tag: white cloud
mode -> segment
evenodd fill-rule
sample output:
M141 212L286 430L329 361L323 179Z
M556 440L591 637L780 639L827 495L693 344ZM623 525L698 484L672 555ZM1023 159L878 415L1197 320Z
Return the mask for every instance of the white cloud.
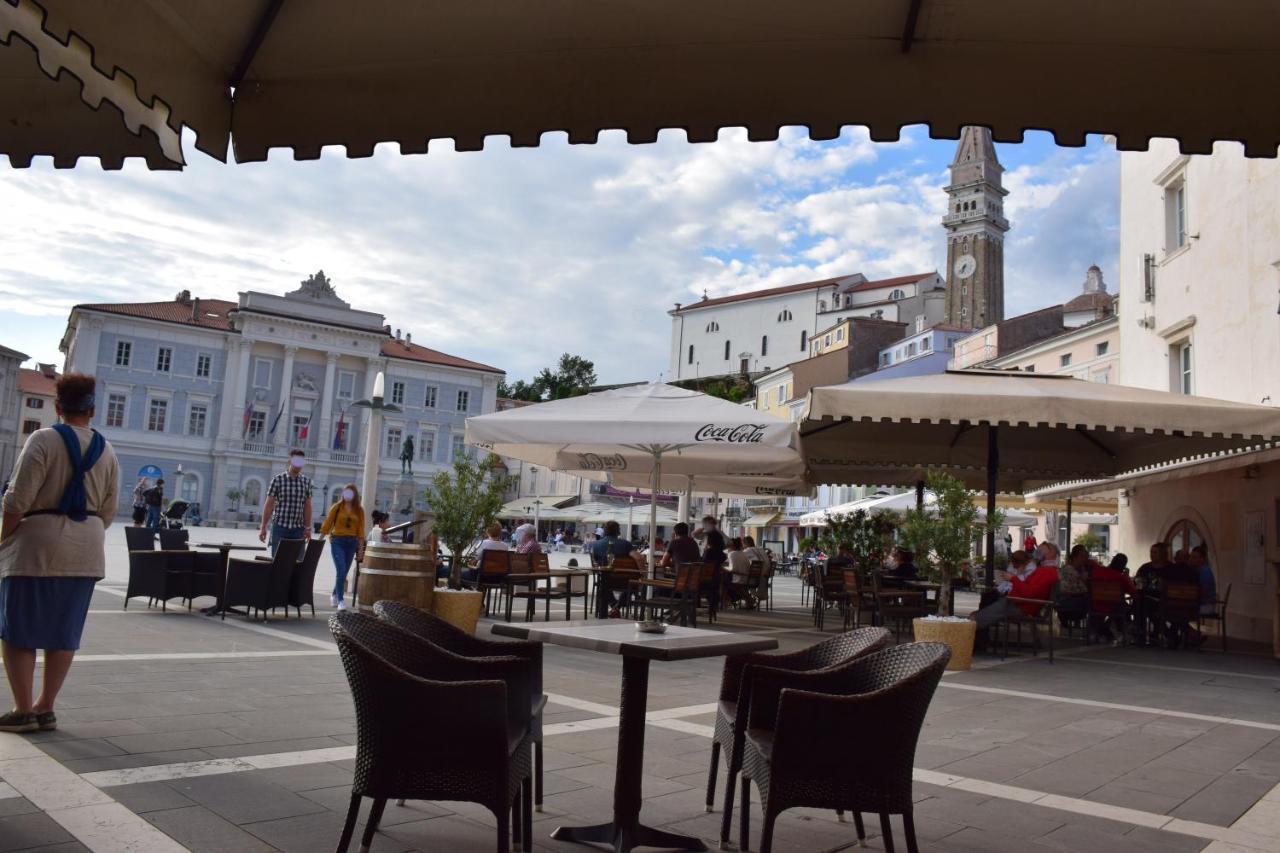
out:
M862 271L872 278L939 268L946 254L940 222L951 145L910 133L891 145L871 144L863 131L848 131L837 144L817 145L790 128L774 143L750 143L741 131L726 131L714 145L690 145L665 133L654 145L629 146L621 133L604 134L598 145L574 146L549 138L540 148L460 153L434 148L427 156L403 157L388 149L364 161L327 155L318 162L296 163L277 153L264 165L224 166L197 155L186 173L55 171L44 167L6 172L0 214L0 342L52 361L68 310L76 302L166 300L182 289L224 299L249 288L281 293L318 268L325 268L343 297L362 309L379 311L423 343L502 367L523 378L568 350L592 358L605 382L655 377L666 368L669 326L665 313L675 301ZM1010 169L1010 214L1018 210L1006 252L1010 309L1064 299L1090 262L1115 263L1115 155L1055 152L1041 166Z

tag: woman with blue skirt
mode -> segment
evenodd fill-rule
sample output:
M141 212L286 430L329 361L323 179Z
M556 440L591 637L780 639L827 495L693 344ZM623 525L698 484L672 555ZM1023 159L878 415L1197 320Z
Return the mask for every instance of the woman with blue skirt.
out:
M3 522L0 531L0 648L15 708L0 716L0 731L22 733L57 729L54 705L79 645L94 586L105 574L104 532L115 516L120 485L119 466L113 449L90 424L95 411L95 378L71 372L57 380L55 406L62 423L31 433L17 461L10 486L3 499ZM45 652L44 675L39 695L34 690L37 649Z

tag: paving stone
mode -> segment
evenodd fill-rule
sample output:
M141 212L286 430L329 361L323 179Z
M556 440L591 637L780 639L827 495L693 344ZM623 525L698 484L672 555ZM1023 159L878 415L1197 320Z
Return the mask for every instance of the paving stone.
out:
M123 755L127 751L104 739L83 739L75 740L52 741L41 745L42 751L55 759L64 760Z
M197 805L183 808L151 812L144 815L145 819L194 853L270 853L273 848L259 839L211 811Z
M246 772L171 781L167 783L184 796L235 824L243 824L265 820L273 820L321 811L324 807L250 772Z
M135 813L142 814L147 812L181 808L194 805L193 801L183 795L165 782L150 782L131 785L117 786L106 790L111 797Z
M28 800L22 797L9 797L0 800L0 818L37 812L40 810Z
M1274 786L1268 781L1245 774L1229 774L1219 778L1182 803L1170 813L1175 817L1228 827Z
M344 785L350 786L353 777L351 771L329 763L322 763L270 769L256 772L261 778L295 792L301 792Z
M48 816L39 812L34 812L0 817L0 853L6 853L58 843L74 841L73 837Z
M217 729L202 729L191 731L167 732L121 736L108 739L109 743L128 753L145 753L189 749L197 749L240 742L239 738Z
M345 819L345 813L327 812L253 823L242 828L283 853L311 853L333 847L340 836ZM378 853L402 853L416 849L413 845L405 843L381 831L381 827L392 827L385 817L370 849ZM358 824L356 838L357 843L364 828L363 818ZM393 809L389 806L388 815Z
M212 756L203 750L197 749L182 749L152 753L142 753L103 757L68 760L61 762L69 769L77 773L124 769L137 767L210 760Z

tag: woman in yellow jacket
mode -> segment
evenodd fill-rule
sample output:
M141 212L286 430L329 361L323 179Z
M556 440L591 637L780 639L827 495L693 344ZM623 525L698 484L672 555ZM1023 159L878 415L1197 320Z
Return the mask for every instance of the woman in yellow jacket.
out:
M336 581L331 597L331 605L339 610L346 610L344 596L346 579L351 564L360 549L364 534L364 514L356 484L350 483L343 487L340 499L331 506L321 527L320 535L330 535L330 549L336 571Z

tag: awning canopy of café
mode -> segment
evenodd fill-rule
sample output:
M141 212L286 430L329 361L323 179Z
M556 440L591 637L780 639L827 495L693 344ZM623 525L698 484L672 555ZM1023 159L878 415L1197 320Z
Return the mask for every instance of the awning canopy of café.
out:
M988 371L950 371L943 374L812 388L800 430L811 482L839 484L914 484L935 469L960 477L971 488L986 489L992 438L998 443L997 489L1018 492L1071 479L1111 477L1127 471L1216 452L1245 448L1280 439L1280 411L1274 408L1044 375Z
M912 491L889 495L876 495L854 502L807 514L800 519L800 526L826 526L828 515L846 515L860 510L872 515L882 513L899 516L916 506L917 495ZM1004 526L1013 527L1028 527L1036 524L1036 518L1014 508L1004 508L1003 513ZM936 495L931 491L925 490L923 500L926 510L936 503ZM986 510L978 506L978 516L980 521L985 521Z
M1263 449L1216 454L1136 471L1132 471L1110 478L1059 483L1036 490L1026 495L1027 502L1045 503L1069 499L1106 500L1114 504L1121 490L1131 490L1207 474L1259 465L1280 460L1280 447L1268 447Z
M100 123L56 114L92 111L100 92L126 118L144 108L163 115L173 138L189 127L200 150L224 160L231 142L237 162L264 160L271 148L291 149L300 160L317 157L324 146L342 146L351 157L369 156L378 142L398 143L403 153L423 152L431 140L451 138L460 150L480 149L488 136L507 136L517 146L537 146L543 133L562 131L574 142L593 142L602 130L622 128L632 142L652 141L663 128L684 129L692 141L714 140L721 128L744 126L752 139L773 139L783 126L805 126L813 138L833 138L844 125L866 125L875 139L896 139L902 126L926 122L935 136L954 138L965 123L990 126L997 140L1018 141L1029 127L1050 129L1060 144L1079 145L1088 133L1113 133L1120 148L1145 148L1150 136L1176 136L1186 152L1208 152L1216 139L1242 140L1249 155L1275 157L1280 143L1280 112L1257 107L1272 101L1280 48L1280 5L1267 0L1206 4L1199 0L806 0L648 0L555 0L551 2L431 0L342 0L154 0L146 3L4 0L0 10L0 50L28 54L22 70L0 64L0 114L19 120L0 124L0 151L21 166L37 155L102 157L109 168L125 156L144 155L152 165L181 162L181 155L161 157ZM82 103L55 86L20 92L36 61L50 78L66 67L86 84ZM997 80L977 99L956 96L956 69L975 80ZM68 67L56 60L68 43L92 62ZM1168 92L1177 92L1177 110L1168 108Z

